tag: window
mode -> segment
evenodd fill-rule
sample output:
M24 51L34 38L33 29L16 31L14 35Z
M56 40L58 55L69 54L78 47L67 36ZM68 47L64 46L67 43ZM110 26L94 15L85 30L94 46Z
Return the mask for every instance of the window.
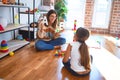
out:
M93 18L92 23L92 27L97 28L108 28L109 24L110 15L111 7L112 0L95 0L95 2L94 6L95 4L94 9Z

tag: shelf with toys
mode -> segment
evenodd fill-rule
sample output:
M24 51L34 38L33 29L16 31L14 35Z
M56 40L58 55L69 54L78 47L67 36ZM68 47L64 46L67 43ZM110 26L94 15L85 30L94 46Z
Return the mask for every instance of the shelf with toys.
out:
M24 9L25 10L20 10L20 14L26 14L26 16L29 12L30 14L31 19L30 22L30 35L32 40L34 40L38 37L36 37L36 33L38 28L38 21L40 17L41 16L42 16L48 12L48 10L44 10L44 7L41 6L43 6L43 2L49 3L48 2L51 0L32 0L28 2L21 0L20 1L24 3L30 7L30 10L29 11ZM24 33L27 33L27 29L25 28L21 28L19 31L19 33L23 35L24 39L25 38L29 37ZM28 3L33 3L31 5Z
M17 8L18 8L18 15L16 16L19 16L19 9L22 8L28 8L26 9L30 10L30 8L26 6L20 5L10 4L6 4L0 3L0 8L5 8L3 7L11 8L11 11L13 16L12 20L13 18L12 23L7 24L7 26L2 26L1 24L1 27L3 27L1 31L0 29L0 34L6 33L7 32L11 32L12 33L13 31L14 38L13 39L8 41L6 40L2 40L1 44L0 45L0 58L1 58L9 54L12 55L13 55L13 51L17 51L15 50L19 49L24 46L30 43L30 42L23 39L21 40L16 39L18 40L14 39L16 38L16 33L15 35L16 29L18 32L19 29L24 28L26 27L28 30L28 34L27 34L29 37L29 41L30 39L30 31L29 33L30 29L29 26L30 20L29 22L30 18L30 14L28 12L28 23L26 24L20 24L20 20L19 22L20 18L18 17L16 17L18 19L18 23L16 25L15 20L15 18L14 9Z
M30 19L31 17L30 21L30 25L29 23L30 28L29 29L30 35L30 39L33 40L36 38L37 24L37 22L35 22L35 18L36 12L39 10L37 9L35 3L36 5L36 0L32 0L27 2L28 1L19 0L19 3L23 2L24 4L29 6L30 8L30 10L24 9L23 10L21 9L19 13L22 15L26 15L30 14ZM28 29L26 28L22 28L18 31L20 32L18 33L23 35L23 38L27 39L29 36L25 34L28 33ZM31 5L28 3L33 3ZM23 16L26 17L28 16ZM38 2L40 2L39 0ZM22 22L22 21L21 20L21 22ZM32 26L31 27L31 25L32 25Z
M28 41L25 41L25 40L11 40L11 41L8 41L6 45L7 45L7 49L8 49L8 51L2 51L2 49L1 49L1 51L0 51L0 58L4 57L5 56L11 53L10 52L16 51L17 49L19 49L24 46L30 43ZM3 45L1 44L1 45ZM5 50L5 48L4 49ZM2 47L1 47L2 48Z
M26 24L9 24L3 29L5 30L0 31L0 34L3 33L15 30L21 28L28 27L30 25Z
M4 4L0 3L0 7L11 7L24 8L28 8L30 7L20 5L16 5L8 4Z

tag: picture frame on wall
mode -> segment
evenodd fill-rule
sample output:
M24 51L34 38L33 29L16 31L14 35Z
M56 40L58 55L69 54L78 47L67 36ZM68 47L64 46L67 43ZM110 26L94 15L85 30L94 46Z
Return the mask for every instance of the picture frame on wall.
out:
M49 11L50 9L54 9L54 0L41 0L41 4L39 8L39 10L44 11Z

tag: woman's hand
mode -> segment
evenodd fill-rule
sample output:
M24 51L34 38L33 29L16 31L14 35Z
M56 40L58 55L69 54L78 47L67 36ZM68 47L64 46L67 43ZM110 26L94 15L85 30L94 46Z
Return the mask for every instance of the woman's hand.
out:
M55 29L51 27L48 27L50 32L54 34L55 33Z
M64 31L64 28L62 26L59 32L60 32L60 33Z
M47 27L43 29L45 32L49 32L49 27L48 29Z
M55 30L51 27L43 27L42 29L46 32L50 32L54 34L55 32Z
M59 33L54 33L54 39L58 38L60 35Z

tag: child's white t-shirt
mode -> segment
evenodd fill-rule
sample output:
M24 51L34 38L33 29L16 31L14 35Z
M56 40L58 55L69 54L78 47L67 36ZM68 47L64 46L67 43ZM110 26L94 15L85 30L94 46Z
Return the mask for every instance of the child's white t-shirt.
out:
M79 48L81 44L82 43L77 42L73 42L71 43L70 43L72 47L71 52L71 59L70 63L71 65L71 69L72 69L77 72L79 72L86 71L83 65L82 67L80 63L79 64L80 58L81 57L79 52Z

